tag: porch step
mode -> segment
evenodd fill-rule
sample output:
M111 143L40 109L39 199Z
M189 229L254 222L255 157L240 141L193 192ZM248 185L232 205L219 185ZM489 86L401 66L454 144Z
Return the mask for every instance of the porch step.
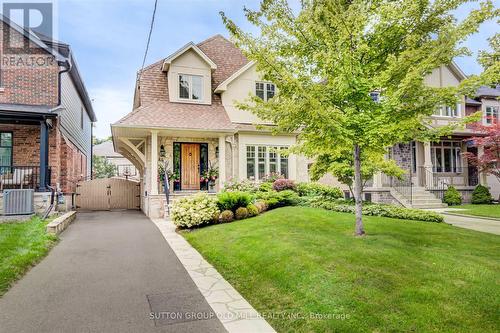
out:
M405 207L410 208L426 209L427 208L444 208L448 206L441 201L441 200L437 198L430 192L420 187L412 188L412 193L411 198L402 194L392 187L391 191L391 195L399 202Z

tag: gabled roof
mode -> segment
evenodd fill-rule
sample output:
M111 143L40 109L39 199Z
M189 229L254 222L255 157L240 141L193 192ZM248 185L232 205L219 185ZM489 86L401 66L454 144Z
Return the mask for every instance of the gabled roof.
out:
M452 61L448 66L448 67L457 78L461 81L467 78L467 76L461 69L456 62Z
M245 65L235 72L229 77L225 80L216 88L214 92L217 93L221 93L227 90L227 86L233 81L241 75L251 68L256 64L255 61L250 61Z
M164 71L168 71L168 69L172 62L174 60L186 52L190 50L192 50L200 56L210 67L213 70L217 69L217 65L197 46L192 42L190 42L169 56L164 60L162 70Z

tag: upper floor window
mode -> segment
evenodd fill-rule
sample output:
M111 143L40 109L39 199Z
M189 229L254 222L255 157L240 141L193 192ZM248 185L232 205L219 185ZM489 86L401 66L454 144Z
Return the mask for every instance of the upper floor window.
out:
M485 123L488 125L492 124L499 121L499 108L494 106L487 106L485 110Z
M257 82L256 81L255 92L256 96L260 98L265 101L267 101L274 97L275 93L275 85L271 83Z
M203 79L201 76L193 75L179 74L179 99L192 100L202 100L202 83Z
M457 105L453 107L447 106L443 106L439 107L435 110L434 115L444 117L460 117L460 113L461 105L460 103L457 103Z

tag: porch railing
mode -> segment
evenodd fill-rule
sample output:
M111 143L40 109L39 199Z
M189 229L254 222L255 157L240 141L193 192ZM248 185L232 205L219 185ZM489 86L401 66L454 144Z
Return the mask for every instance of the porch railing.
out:
M40 190L40 166L0 166L0 191L3 191L5 189L33 189L36 191ZM50 185L51 174L51 170L50 166L47 170L47 174L46 177L48 185Z
M423 167L419 167L419 186L424 187L429 190L443 190L447 188L447 186L477 186L479 183L479 176L476 168L472 167L464 167L456 168L451 172L437 172L436 168Z
M391 182L390 186L404 197L409 203L411 206L413 199L413 183L412 179L413 177L413 173L411 169L406 171L409 171L400 178L396 177L391 177L390 184Z

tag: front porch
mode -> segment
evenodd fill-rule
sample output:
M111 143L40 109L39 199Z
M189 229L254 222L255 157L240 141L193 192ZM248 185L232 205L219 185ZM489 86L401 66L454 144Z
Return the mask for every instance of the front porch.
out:
M217 192L220 188L222 183L232 176L232 153L233 145L231 144L232 132L224 131L214 132L199 130L159 129L152 129L123 127L113 126L114 149L123 155L132 162L139 172L141 179L141 208L147 216L156 218L163 216L165 209L165 170L169 178L170 198L174 201L182 197L201 191ZM210 177L206 173L212 170Z

